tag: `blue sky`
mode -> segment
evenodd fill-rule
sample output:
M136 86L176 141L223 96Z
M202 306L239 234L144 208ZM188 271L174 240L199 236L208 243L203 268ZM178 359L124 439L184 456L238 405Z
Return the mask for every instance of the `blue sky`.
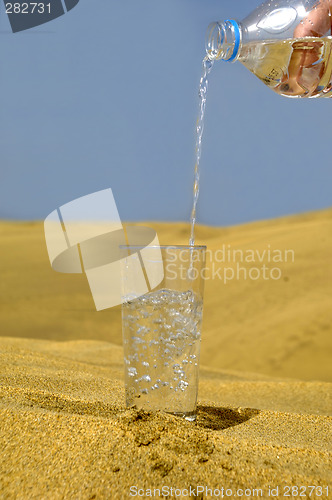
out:
M230 18L242 19L260 2L244 0L82 0L67 14L38 28L15 34L11 33L2 3L0 15L0 58L2 67L0 81L1 137L0 218L43 219L57 207L83 195L111 186L122 220L189 220L191 210L194 161L195 125L198 109L198 89L206 28L211 21ZM211 72L201 162L201 188L198 209L198 222L212 225L228 225L323 208L331 205L332 172L330 155L332 135L328 99L292 100L275 95L239 63L217 62Z

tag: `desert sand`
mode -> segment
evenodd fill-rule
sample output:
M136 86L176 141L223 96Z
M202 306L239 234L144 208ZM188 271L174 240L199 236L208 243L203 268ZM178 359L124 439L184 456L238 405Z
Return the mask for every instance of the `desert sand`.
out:
M197 422L191 423L161 412L151 413L125 408L120 307L96 313L85 276L56 274L49 265L41 223L0 222L0 395L0 499L117 499L158 497L158 487L165 498L188 498L187 493L193 498L239 497L252 498L286 498L302 494L306 498L332 498L332 362L332 301L331 296L332 209L318 212L229 228L198 227L198 243L207 244L212 256L225 245L235 249L262 251L269 249L293 250L295 259L272 264L281 269L280 279L232 280L226 283L219 277L206 280L198 413ZM161 244L188 244L188 224L149 223L157 230ZM272 265L267 255L260 261L242 263L244 267ZM236 268L237 262L216 264Z

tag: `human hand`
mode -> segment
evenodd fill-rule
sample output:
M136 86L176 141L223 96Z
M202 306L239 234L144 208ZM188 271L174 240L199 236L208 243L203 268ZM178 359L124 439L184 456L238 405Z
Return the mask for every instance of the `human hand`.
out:
M331 34L331 29L332 19L331 15L332 11L332 0L320 0L315 7L300 23L294 31L294 38L301 40L292 42L292 53L288 67L288 71L282 80L282 82L278 87L278 91L284 95L291 96L311 95L315 92L326 69L326 63L322 57L322 53L324 50L324 42L321 38ZM306 37L312 37L317 40L304 39Z

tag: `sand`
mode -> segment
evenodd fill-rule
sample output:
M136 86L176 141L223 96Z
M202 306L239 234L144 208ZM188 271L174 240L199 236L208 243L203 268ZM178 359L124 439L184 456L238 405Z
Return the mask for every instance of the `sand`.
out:
M289 498L301 492L304 498L332 498L332 453L331 288L332 209L320 212L224 229L202 227L198 229L199 242L215 250L226 244L243 249L294 248L295 261L282 263L282 280L238 280L225 284L219 278L206 282L198 413L195 424L160 412L151 413L125 408L120 320L120 308L98 313L94 312L92 299L84 276L57 274L49 268L41 223L0 223L0 277L0 499L117 499L158 497L158 487L162 498L209 498L237 498L243 494L243 498ZM155 224L161 243L186 243L189 227L184 224Z
M0 446L2 451L0 458L0 494L4 498L76 498L130 498L130 486L146 490L165 487L179 489L177 498L185 498L179 491L191 487L196 490L198 486L216 489L226 488L235 492L239 489L262 489L262 498L268 498L269 488L279 487L280 493L287 486L331 486L332 417L326 416L331 408L331 384L318 384L317 394L303 383L278 386L278 381L266 380L243 374L234 382L234 375L226 372L211 375L208 369L202 367L200 385L198 418L196 423L186 422L180 418L158 412L154 413L125 409L122 373L122 348L100 341L75 341L62 343L4 338L0 341L1 360ZM247 392L253 402L258 389L257 407L242 407L226 404L234 387L241 397ZM269 406L269 392L276 386L279 407L293 399L293 413L261 409ZM317 489L310 498L320 498ZM321 415L310 414L309 404L315 405L310 409ZM260 389L266 384L266 398ZM195 498L214 498L205 494ZM308 414L303 413L306 400Z

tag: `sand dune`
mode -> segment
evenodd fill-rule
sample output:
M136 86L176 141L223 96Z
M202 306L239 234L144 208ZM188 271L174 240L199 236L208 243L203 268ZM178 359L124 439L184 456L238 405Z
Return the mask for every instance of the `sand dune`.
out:
M332 209L313 213L227 228L197 227L197 243L206 244L211 256L224 247L245 251L254 251L262 255L268 248L282 252L291 249L294 253L294 262L270 263L267 254L263 260L251 263L207 261L212 273L213 264L223 277L224 266L236 268L237 263L244 268L279 267L281 279L253 280L240 278L225 282L216 275L215 279L205 281L204 318L201 360L203 364L219 369L247 371L274 376L308 380L332 381L332 260ZM120 307L96 313L85 275L62 275L53 271L49 264L44 238L42 223L16 223L2 222L0 226L1 247L0 252L0 335L55 340L74 340L78 339L105 340L118 345L122 345ZM161 244L187 244L189 231L188 224L148 223L157 231Z
M1 361L0 414L0 493L2 498L89 499L130 499L130 488L135 486L146 490L165 487L183 490L200 486L221 490L222 486L235 494L239 489L262 490L261 498L269 498L269 488L279 488L280 498L288 486L314 486L311 498L323 498L320 488L331 487L331 455L332 417L322 416L331 409L330 384L289 383L271 379L249 374L211 372L202 367L198 418L195 424L170 415L125 409L122 373L122 348L105 342L89 341L56 342L24 339L2 338L0 342ZM292 402L293 413L262 409L269 406L275 386L275 403L280 409ZM245 397L257 405L250 407L227 404L232 396L239 401ZM304 402L321 415L304 414ZM195 498L217 498L205 493Z
M141 488L140 498L150 498L153 488L168 488L169 498L187 498L186 491L191 488L197 498L219 498L211 489L233 498L247 492L246 498L283 498L289 491L302 493L308 498L328 498L332 495L331 442L332 430L332 301L331 296L332 209L325 211L229 228L198 227L197 242L208 246L209 254L207 277L211 278L216 266L220 266L220 274L206 281L199 394L198 418L194 424L170 415L125 409L120 307L96 313L85 276L59 274L52 271L48 261L42 223L0 222L0 499L127 499ZM188 224L148 223L157 230L161 244L188 244ZM226 267L235 273L240 263L243 274L254 267L278 267L281 279L224 279ZM218 262L216 258L222 248L239 250L245 255L256 251L255 261ZM274 263L268 255L268 251L292 251L295 259Z

